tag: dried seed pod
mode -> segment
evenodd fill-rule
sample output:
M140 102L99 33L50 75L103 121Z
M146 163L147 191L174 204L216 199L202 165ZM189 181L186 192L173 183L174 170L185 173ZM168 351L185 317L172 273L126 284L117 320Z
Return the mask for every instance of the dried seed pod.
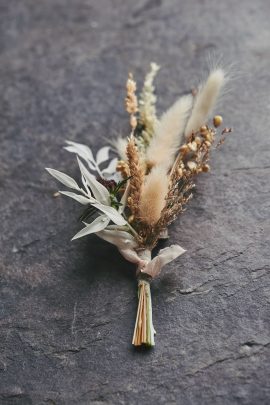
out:
M183 175L183 171L182 168L179 167L177 170L177 173L180 179Z
M210 131L206 133L205 137L206 141L210 142L210 144L213 140L213 136L211 132Z
M206 125L205 125L201 127L200 130L201 134L204 134L208 132L208 129Z
M210 166L207 164L206 164L202 166L202 171L205 172L209 172L210 170Z
M180 152L185 153L188 151L188 145L187 144L183 144L180 148Z
M194 141L190 142L188 144L189 149L194 152L198 151L197 150L197 143Z
M213 123L216 128L220 126L222 124L223 120L222 116L218 115L216 115L213 119Z
M188 161L187 164L188 168L193 171L195 171L197 168L197 164L196 163L192 161Z

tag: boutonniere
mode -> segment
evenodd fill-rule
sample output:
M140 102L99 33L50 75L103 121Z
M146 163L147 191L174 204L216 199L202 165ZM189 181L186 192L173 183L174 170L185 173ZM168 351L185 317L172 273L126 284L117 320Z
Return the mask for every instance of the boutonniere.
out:
M131 73L127 79L125 104L130 120L130 132L126 138L118 137L111 146L104 146L94 155L90 147L79 143L67 141L65 149L76 155L81 175L80 185L67 174L48 168L48 172L71 191L58 191L62 194L72 198L84 206L80 219L84 227L73 238L73 240L94 233L100 238L116 246L124 258L137 266L136 276L138 284L138 307L132 343L136 346L144 345L153 346L155 331L153 324L150 284L160 273L163 267L184 253L185 249L175 244L162 249L154 258L151 253L160 239L168 239L168 227L183 211L191 198L196 176L209 171L209 160L211 151L219 147L224 141L231 129L225 128L218 133L223 120L221 116L216 114L209 125L209 119L225 82L225 76L221 67L211 71L208 78L196 91L181 97L164 113L158 117L156 113L156 97L153 82L160 67L152 62L150 71L146 76L138 102L136 91L136 83ZM118 155L109 161L110 149Z

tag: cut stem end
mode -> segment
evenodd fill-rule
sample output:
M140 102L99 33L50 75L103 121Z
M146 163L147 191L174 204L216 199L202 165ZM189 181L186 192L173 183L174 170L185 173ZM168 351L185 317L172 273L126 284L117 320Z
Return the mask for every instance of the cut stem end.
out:
M145 345L151 347L155 345L154 338L155 331L153 326L152 317L152 309L151 294L150 285L149 281L143 279L139 279L138 284L138 305L136 321L134 331L132 343L134 346L138 346Z

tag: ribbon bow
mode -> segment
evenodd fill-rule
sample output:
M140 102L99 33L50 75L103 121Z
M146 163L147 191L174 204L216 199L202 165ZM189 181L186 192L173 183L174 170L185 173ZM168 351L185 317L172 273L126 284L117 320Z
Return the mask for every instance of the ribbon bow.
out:
M104 230L96 233L101 238L116 246L123 257L130 262L137 264L137 275L141 274L145 274L153 278L157 277L160 273L162 269L165 265L169 263L185 252L183 248L178 245L172 245L160 250L157 256L151 259L151 252L147 255L140 255L140 251L135 240L133 236L127 232L123 231L115 230Z

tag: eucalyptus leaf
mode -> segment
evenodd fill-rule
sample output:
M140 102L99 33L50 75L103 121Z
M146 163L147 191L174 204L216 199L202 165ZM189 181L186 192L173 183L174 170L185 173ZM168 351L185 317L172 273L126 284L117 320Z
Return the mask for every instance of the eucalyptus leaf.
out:
M96 161L97 165L99 165L104 162L108 160L109 158L109 153L110 147L106 146L105 146L98 150L96 157Z
M130 247L134 248L138 246L133 236L129 233L125 231L117 230L112 230L106 229L106 230L99 232L98 235L101 238L112 244L116 245L119 248L125 248Z
M115 231L105 229L97 233L97 236L116 246L121 254L125 259L129 261L137 264L141 260L140 259L136 251L137 244L135 240L132 235L131 236L128 232L122 231Z
M109 204L110 202L110 194L108 190L100 183L96 180L95 176L92 175L86 168L79 158L77 158L80 169L82 175L85 179L93 194L97 201L105 204Z
M64 147L64 149L72 153L76 154L86 161L88 165L91 170L96 171L96 164L92 151L88 146L70 141L65 142L69 145Z
M66 186L70 188L78 190L80 189L77 183L74 179L67 175L66 174L54 169L48 168L45 169L55 178L60 182Z
M59 191L60 193L69 197L75 200L84 205L90 204L91 202L95 201L94 199L90 199L81 195L76 194L72 192L66 191Z
M114 223L117 225L124 225L126 224L126 220L123 217L117 210L112 207L97 203L93 203L92 205L98 209L106 214L112 221Z
M86 161L88 165L91 170L96 171L96 167L95 166L92 162L87 156L84 152L82 152L73 146L65 146L64 149L79 156Z
M90 224L89 224L75 235L72 239L73 240L80 238L89 234L95 233L101 231L106 228L110 220L105 216L107 215L102 215L98 217Z
M107 167L103 170L102 171L103 174L111 174L115 172L116 171L116 167L118 160L118 158L113 158L115 159L112 159Z

